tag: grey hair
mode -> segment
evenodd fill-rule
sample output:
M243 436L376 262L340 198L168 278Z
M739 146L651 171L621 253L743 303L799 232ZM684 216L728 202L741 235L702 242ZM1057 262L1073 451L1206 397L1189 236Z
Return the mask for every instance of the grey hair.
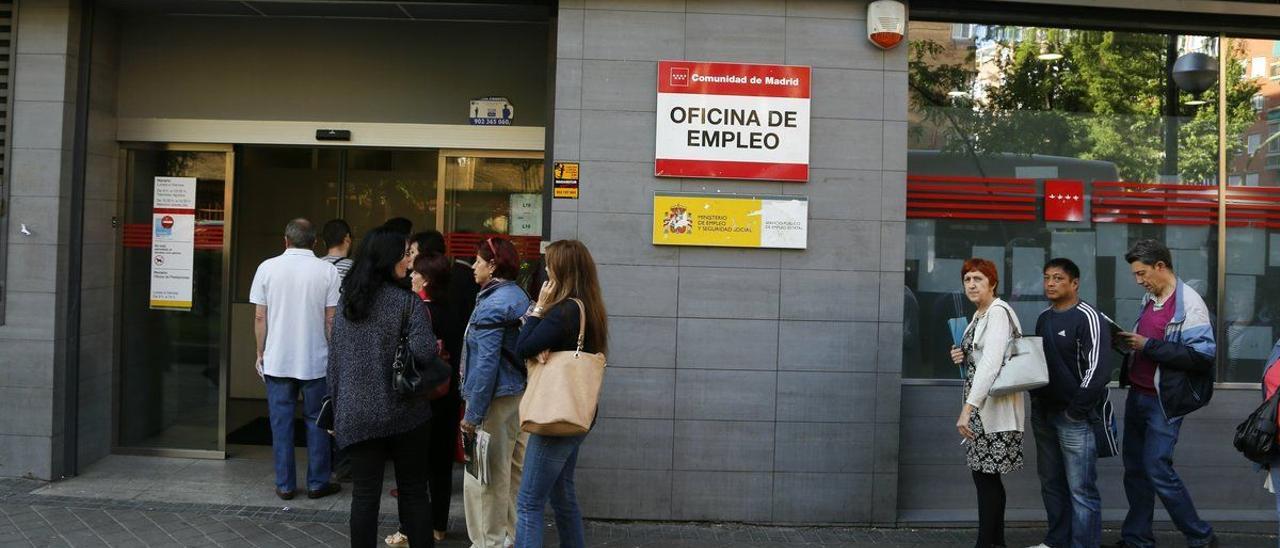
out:
M285 237L291 247L308 249L312 248L316 240L317 235L313 224L308 220L304 218L297 218L290 221L287 225L285 231Z
M1129 263L1140 262L1144 264L1153 266L1162 261L1168 269L1173 269L1173 263L1170 250L1162 243L1153 239L1143 239L1136 242L1130 250L1125 255L1125 260Z

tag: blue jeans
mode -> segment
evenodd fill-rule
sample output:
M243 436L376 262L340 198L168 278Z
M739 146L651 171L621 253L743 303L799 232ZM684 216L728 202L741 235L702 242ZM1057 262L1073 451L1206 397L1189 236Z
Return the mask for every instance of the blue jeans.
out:
M1037 449L1037 468L1049 529L1043 543L1054 548L1095 548L1101 544L1101 499L1096 485L1097 473L1097 446L1091 423L1087 420L1073 421L1061 411L1052 411L1033 399L1031 420Z
M1122 529L1122 536L1127 543L1140 548L1156 546L1152 526L1155 498L1157 494L1173 522L1184 535L1191 547L1208 545L1213 536L1213 528L1198 516L1188 491L1173 468L1173 455L1183 418L1167 419L1157 397L1130 389L1127 397L1123 436L1124 485L1129 507Z
M328 393L326 379L303 380L279 377L265 376L277 489L284 493L296 491L296 471L294 447L294 419L296 402L300 391L303 397L304 417L307 428L308 469L307 484L309 490L320 490L330 482L331 468L331 443L329 434L315 425L323 399Z
M517 548L541 548L543 544L543 531L542 522L545 507L549 499L553 509L561 548L582 548L586 546L581 512L576 497L574 482L574 472L580 446L586 435L562 437L543 436L532 433L529 438L524 458L524 466L520 489L517 499L517 521L515 541Z

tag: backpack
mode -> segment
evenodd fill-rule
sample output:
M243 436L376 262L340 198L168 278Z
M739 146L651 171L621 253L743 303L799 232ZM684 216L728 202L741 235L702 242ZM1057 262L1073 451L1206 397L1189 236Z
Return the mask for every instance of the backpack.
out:
M1270 464L1280 453L1277 449L1277 406L1280 402L1280 390L1277 390L1256 409L1241 423L1237 427L1233 442L1234 447L1251 461L1261 464Z

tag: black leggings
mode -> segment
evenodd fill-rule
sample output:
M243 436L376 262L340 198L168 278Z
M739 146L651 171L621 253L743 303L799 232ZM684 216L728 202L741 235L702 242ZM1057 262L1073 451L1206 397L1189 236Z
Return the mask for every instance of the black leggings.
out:
M412 430L392 436L359 442L346 448L351 461L353 483L350 522L351 546L355 548L373 548L379 544L378 533L379 510L385 464L388 459L393 462L397 487L399 491L397 503L403 530L416 548L435 546L430 523L431 505L428 495L428 469L429 421Z
M447 532L453 484L454 458L457 450L461 399L451 394L432 402L431 432L429 446L429 471L432 523L433 529Z
M990 474L974 471L972 474L978 497L979 525L976 548L1005 547L1004 530L1004 517L1006 502L1006 494L999 474Z

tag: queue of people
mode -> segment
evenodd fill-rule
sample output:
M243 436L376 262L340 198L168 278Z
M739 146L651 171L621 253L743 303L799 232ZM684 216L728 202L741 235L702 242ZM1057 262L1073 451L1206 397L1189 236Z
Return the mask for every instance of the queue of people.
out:
M541 435L522 431L520 409L530 368L542 367L548 353L569 350L604 353L609 329L594 261L581 241L554 241L544 253L545 279L535 301L516 282L522 263L516 247L502 236L485 239L469 257L448 258L443 237L433 230L412 234L412 222L398 217L364 235L353 249L350 227L340 219L327 222L322 232L329 253L319 258L312 251L317 234L309 220L296 218L285 227L285 253L263 262L255 276L250 300L256 305L257 369L267 386L277 475L276 494L287 501L296 495L292 433L294 405L301 393L308 432L307 496L317 499L342 490L332 479L348 474L353 483L350 522L351 546L375 547L385 462L393 462L400 530L383 540L386 545L428 547L447 538L454 461L462 457L463 439L487 433L486 479L464 473L463 498L468 538L474 548L535 547L542 546L541 514L549 502L553 508L562 546L585 546L581 512L575 499L574 472L579 447L587 434L567 436ZM413 369L430 388L421 397L404 395L404 369Z
M978 307L950 357L966 369L962 409L957 423L977 491L979 515L978 548L1005 546L1004 529L1005 494L1000 476L1023 467L1024 397L1030 397L1030 418L1037 451L1036 466L1049 529L1042 543L1033 548L1086 548L1102 546L1101 498L1097 486L1097 459L1122 454L1125 492L1130 506L1115 547L1154 547L1153 523L1154 499L1158 496L1190 547L1218 545L1212 526L1198 516L1189 492L1173 468L1173 451L1184 416L1207 404L1212 394L1215 341L1208 310L1202 298L1174 274L1171 251L1157 240L1139 240L1126 255L1136 282L1146 290L1137 322L1131 329L1121 328L1079 296L1080 267L1068 259L1055 257L1043 266L1043 289L1050 306L1037 319L1035 333L1042 341L1047 384L1029 391L993 396L989 391L1008 359L1010 340L1022 336L1016 313L998 296L998 268L987 259L966 260L960 273L966 297ZM1107 387L1115 367L1113 348L1124 356L1120 371L1120 386L1128 388L1122 442L1118 440Z
M594 260L581 241L556 241L545 248L545 279L533 300L517 283L522 261L510 240L493 236L476 246L473 265L447 257L443 236L433 230L413 234L410 221L398 217L364 235L352 258L351 228L341 220L329 221L322 231L328 254L320 259L312 252L317 232L307 219L292 219L285 228L283 253L262 263L255 275L249 300L255 304L256 368L267 388L278 496L288 501L297 493L292 433L296 401L301 394L308 432L307 497L318 498L340 492L333 466L348 470L352 482L351 546L374 547L385 462L393 462L401 527L383 542L392 546L431 546L447 537L453 464L465 437L487 436L486 477L464 474L463 499L468 536L474 548L541 547L543 510L550 502L562 546L586 546L573 477L584 434L564 435L530 434L521 427L521 408L529 372L554 352L604 353L608 345L607 319ZM1067 258L1053 258L1043 266L1043 291L1050 305L1036 320L1035 334L1041 341L1045 381L1029 391L993 391L1009 360L1011 342L1023 336L1019 316L999 295L999 267L984 258L966 260L960 272L964 295L978 308L951 350L951 358L966 373L957 427L977 494L979 547L1003 547L1006 498L1002 477L1024 467L1023 440L1028 413L1036 446L1036 466L1049 529L1039 547L1096 547L1102 544L1101 498L1097 486L1097 459L1122 454L1128 510L1116 547L1154 547L1154 501L1158 497L1190 546L1217 546L1213 527L1198 516L1189 491L1173 468L1173 452L1184 416L1208 404L1213 391L1214 333L1204 300L1175 274L1170 250L1156 240L1139 240L1125 256L1137 284L1146 290L1135 326L1125 330L1079 296L1080 267ZM404 397L389 367L411 359L415 364L444 364L422 374L435 398ZM1117 365L1113 350L1121 352L1120 385L1128 388L1122 438L1118 435L1107 386Z

